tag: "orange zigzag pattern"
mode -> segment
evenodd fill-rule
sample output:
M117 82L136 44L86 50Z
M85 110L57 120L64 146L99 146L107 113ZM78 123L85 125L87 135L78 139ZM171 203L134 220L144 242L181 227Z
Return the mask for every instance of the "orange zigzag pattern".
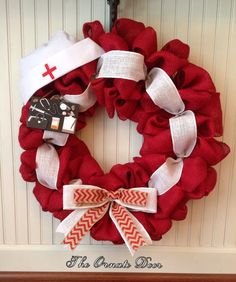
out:
M63 243L65 244L69 244L71 249L73 250L79 244L81 240L96 222L104 215L107 210L108 206L108 203L100 207L94 208L89 209L81 218L71 230L64 240Z
M142 246L146 245L146 243L144 239L138 230L133 221L129 213L125 208L118 204L114 203L112 207L112 212L120 227L128 241L134 251L136 251Z
M103 202L105 200L118 199L127 204L132 204L141 206L145 206L146 205L147 197L147 193L145 192L125 189L121 188L116 191L109 191L102 189L90 189L82 188L80 189L76 189L74 192L74 201L78 204L90 204Z
M148 193L140 191L138 191L130 189L120 189L117 191L120 191L120 195L119 199L123 202L129 204L133 204L141 206L145 206L146 205L147 197Z
M81 204L89 204L98 203L104 201L104 200L106 196L106 190L98 189L90 189L83 188L79 189L76 189L74 192L74 199L76 203Z

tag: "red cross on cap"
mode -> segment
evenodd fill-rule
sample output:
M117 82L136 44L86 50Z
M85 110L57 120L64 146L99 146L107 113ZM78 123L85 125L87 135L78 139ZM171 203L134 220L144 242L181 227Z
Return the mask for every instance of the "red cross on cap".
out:
M53 70L54 71L58 68L56 66L49 68L48 64L43 65L45 66L46 70L47 71L43 73L42 76L45 77L48 75L50 75L51 79L54 79L55 78L53 74Z

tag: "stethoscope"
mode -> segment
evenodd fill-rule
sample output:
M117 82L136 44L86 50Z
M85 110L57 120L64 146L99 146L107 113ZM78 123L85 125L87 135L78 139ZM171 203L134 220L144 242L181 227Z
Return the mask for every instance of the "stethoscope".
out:
M61 114L64 116L66 116L69 111L71 113L68 115L74 116L74 114L73 110L75 110L75 106L73 104L71 107L66 104L62 101L60 102L59 107L62 112L59 111L58 106L55 102L51 105L47 98L43 98L38 101L43 109L38 108L36 105L31 105L30 108L32 111L36 111L42 114L44 114L49 116L58 115L60 116Z
M56 115L70 116L74 117L75 115L73 111L75 110L75 105L69 106L62 101L60 102L59 107L61 111L61 113L58 108L58 104L54 103L51 104L47 98L43 98L39 100L39 102L41 107L39 109L36 105L31 105L30 108L33 111L35 111L39 113L34 116L31 116L28 121L33 118L36 118L39 124L46 120L45 115L52 117Z

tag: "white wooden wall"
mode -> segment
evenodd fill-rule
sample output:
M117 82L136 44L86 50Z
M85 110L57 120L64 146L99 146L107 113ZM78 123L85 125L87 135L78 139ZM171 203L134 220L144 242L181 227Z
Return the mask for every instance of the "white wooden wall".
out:
M214 191L208 198L188 203L189 211L187 220L173 224L172 228L161 241L155 243L157 252L164 246L175 248L179 250L194 248L198 250L216 250L236 252L236 166L235 146L236 142L236 54L235 50L236 42L236 0L121 0L119 7L119 17L127 17L144 22L157 30L159 48L170 39L177 38L189 44L191 48L191 61L207 69L212 76L217 88L221 93L221 99L224 116L224 135L222 139L231 147L231 154L217 167L218 175L218 182ZM33 185L23 181L18 171L20 163L19 158L21 151L17 140L20 114L22 104L18 89L19 71L19 59L30 52L43 43L60 28L80 39L82 38L81 28L84 22L98 19L108 28L109 22L109 10L105 0L0 0L0 145L0 271L1 269L1 256L5 247L11 245L11 250L17 250L18 245L46 245L59 244L62 238L54 232L59 222L52 218L51 214L42 212L32 193ZM99 109L94 118L89 120L87 127L81 132L81 136L104 169L108 171L113 164L126 162L138 154L142 141L140 136L136 133L135 124L128 122L122 122L116 118L109 120L103 109ZM82 243L86 245L93 245L100 244L87 236Z

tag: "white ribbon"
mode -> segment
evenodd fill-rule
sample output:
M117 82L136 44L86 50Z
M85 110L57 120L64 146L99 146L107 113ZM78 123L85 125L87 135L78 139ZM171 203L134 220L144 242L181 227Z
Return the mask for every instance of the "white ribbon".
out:
M165 193L175 185L179 180L181 176L183 167L183 160L179 157L176 161L172 158L168 158L165 163L162 164L152 175L149 180L148 185L150 187L155 187L157 190L158 195L161 195Z
M43 137L43 138L45 141L45 142L53 144L59 146L64 146L66 143L69 136L69 134L59 132L55 132L47 130L44 130Z
M59 160L57 152L55 148L50 144L44 143L44 144L38 147L36 155L36 172L38 181L43 185L49 188L53 189L57 189L57 179L59 168Z
M173 187L179 180L182 174L183 166L183 158L188 157L192 152L196 144L197 136L197 127L194 113L191 111L184 111L185 107L176 87L166 72L159 68L153 68L148 75L148 79L146 82L146 90L153 102L161 108L170 113L176 115L169 119L170 129L173 147L173 150L178 158L176 160L172 158L168 158L165 163L156 170L151 176L149 182L149 187L156 187L159 195L163 194Z
M67 101L71 103L78 104L79 106L79 112L84 112L94 105L96 102L96 97L94 93L90 84L89 84L85 91L81 94L75 95L71 95L67 94L62 97Z
M180 113L184 111L185 106L178 92L178 91L173 82L170 78L165 71L159 68L154 68L149 72L148 77L146 81L146 91L155 104L159 106L159 107L172 114L176 114Z
M157 187L158 195L162 195L178 183L182 174L183 166L183 158L188 157L192 152L196 144L197 136L197 129L195 117L194 113L191 111L186 111L169 119L171 136L173 145L173 149L175 153L178 158L176 160L172 158L168 158L165 163L158 168L151 176L149 182L149 187Z
M97 78L118 78L129 79L135 81L144 80L146 76L146 67L144 63L144 56L138 53L127 51L113 50L115 51L110 51L104 54L99 58L98 63L97 69L98 75L97 73Z
M64 99L69 102L80 105L79 106L79 112L84 112L91 107L96 103L96 97L94 93L90 84L89 84L85 91L83 93L76 95L71 95L67 94L63 96L63 100ZM69 134L45 130L43 136L43 138L46 142L60 146L64 146L66 143L69 136Z
M192 152L196 144L197 136L197 129L195 117L194 113L189 110L169 119L170 129L173 146L173 149L177 157L188 157Z

